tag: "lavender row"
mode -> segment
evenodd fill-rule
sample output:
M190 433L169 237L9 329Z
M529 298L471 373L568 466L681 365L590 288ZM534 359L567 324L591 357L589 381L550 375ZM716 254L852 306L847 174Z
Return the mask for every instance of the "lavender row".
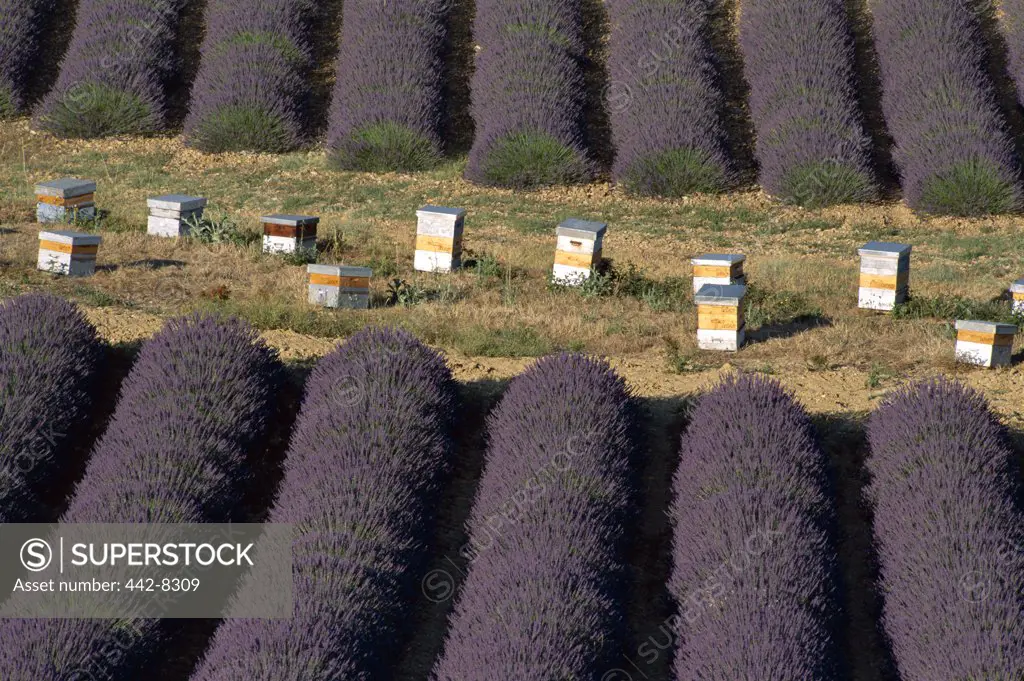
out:
M635 503L634 408L624 382L604 362L574 353L544 357L512 382L488 422L489 443L484 472L469 522L470 542L465 551L472 557L466 579L452 617L444 652L434 672L434 681L490 681L494 679L597 679L612 666L623 642L625 548Z
M295 614L290 620L228 620L223 623L192 681L249 681L253 679L302 679L306 681L388 678L427 560L427 546L441 490L452 462L451 432L457 404L455 384L442 356L403 332L373 329L361 332L319 362L311 375L286 462L286 473L270 520L295 526L294 562Z
M888 398L871 417L868 428L871 456L867 464L872 477L869 496L873 503L884 607L883 622L901 678L907 681L942 679L1018 679L1024 668L1024 530L1024 515L1015 500L1019 498L1018 471L1003 429L980 394L960 384L934 379L906 386Z
M723 97L716 80L715 57L708 39L714 5L708 0L684 0L673 4L652 0L614 0L608 4L611 23L608 64L609 78L608 104L615 149L613 177L634 193L677 197L699 191L706 192L720 191L728 187L733 173L725 149L722 115Z
M904 199L910 207L932 213L972 215L1013 211L1020 207L1019 165L1003 116L997 107L993 85L985 70L985 44L977 16L970 4L943 0L881 0L872 5L873 32L881 73L883 93L882 104L888 128L895 142L893 156L902 177Z
M96 137L127 134L150 134L165 129L167 104L165 86L179 66L174 49L175 34L183 12L191 0L82 0L77 9L75 29L56 83L35 112L37 122L41 127L64 137Z
M318 10L315 0L271 0L255 3L244 0L213 0L206 10L207 28L202 47L200 68L193 86L190 111L185 123L185 135L189 145L210 152L249 150L268 152L284 152L297 147L306 140L313 59L310 36Z
M445 47L447 14L452 5L450 0L392 0L388 2L351 2L344 5L339 54L328 135L328 150L335 165L345 169L372 171L421 170L437 164L442 150L441 128L442 124L443 51Z
M768 194L806 206L815 206L866 201L875 196L874 176L870 163L870 139L866 136L856 96L853 41L844 0L794 0L783 4L772 0L745 1L739 24L739 40L744 59L746 79L750 87L749 105L756 130L756 153L760 168L760 183Z
M728 378L698 399L682 441L680 463L673 481L674 501L671 508L674 565L669 588L678 605L674 678L680 681L700 679L839 679L839 668L835 629L838 613L837 559L834 546L835 508L824 457L815 442L808 416L791 395L770 379L742 375Z
M250 480L248 461L267 438L281 368L276 357L243 322L192 316L171 321L145 345L124 384L110 425L95 449L62 523L220 523L240 520L242 496ZM165 655L166 637L159 620L73 619L9 619L0 621L0 677L8 681L38 681L42 679L90 678L118 681L139 678L141 666Z
M0 119L22 112L25 104L24 99L29 77L40 54L42 35L47 13L53 10L54 0L0 0Z
M88 417L93 401L93 391L103 354L96 332L73 303L49 295L29 294L0 303L0 523L47 522L54 519L41 503L40 494L60 472L72 433Z
M583 30L582 0L481 0L477 3L473 35L479 46L472 83L472 109L476 132L465 174L468 180L486 185L525 187L572 183L590 179L593 169L587 153L584 108L586 100L583 64L585 49Z

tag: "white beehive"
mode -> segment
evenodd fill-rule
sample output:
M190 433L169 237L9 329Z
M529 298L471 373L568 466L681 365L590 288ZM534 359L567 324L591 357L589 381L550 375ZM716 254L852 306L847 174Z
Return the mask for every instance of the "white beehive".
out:
M56 231L42 231L39 235L39 248L37 266L39 270L69 276L90 276L94 273L98 251L102 238L97 235L60 230Z
M310 304L333 308L342 308L365 309L369 307L370 294L369 285L372 272L370 268L340 265L309 264L306 269L309 275L308 298Z
M957 332L955 355L958 361L985 367L1009 365L1011 361L1013 340L1017 330L1015 325L1010 324L971 320L957 320L955 324Z
M1015 314L1024 315L1024 279L1019 279L1010 286L1010 292L1012 299L1012 309Z
M861 257L859 283L858 307L871 310L891 311L895 305L905 302L908 296L911 245L883 242L870 242L857 251Z
M96 182L72 178L64 178L58 180L41 183L34 186L37 200L37 221L44 224L69 222L75 219L93 219L96 215L94 197Z
M305 250L312 250L316 248L318 217L295 215L274 214L259 218L263 227L263 253L293 253Z
M149 212L147 227L147 233L154 236L167 237L176 237L188 235L189 229L189 222L202 218L207 201L206 198L174 194L151 198L147 200Z
M603 239L607 229L607 224L573 218L569 218L562 222L556 229L557 240L553 271L553 280L564 285L578 285L590 277L591 271L599 265L602 257Z
M699 257L690 259L693 270L693 290L695 294L706 284L723 285L745 285L743 266L746 257L741 254L705 254Z
M449 272L461 266L461 260L464 220L466 211L462 209L426 205L416 211L417 219L417 231L414 261L414 269L418 271L431 272Z
M729 285L705 284L695 295L698 316L697 333L698 347L702 349L732 351L736 351L742 346L745 339L745 323L743 309L743 302L747 288L743 285Z

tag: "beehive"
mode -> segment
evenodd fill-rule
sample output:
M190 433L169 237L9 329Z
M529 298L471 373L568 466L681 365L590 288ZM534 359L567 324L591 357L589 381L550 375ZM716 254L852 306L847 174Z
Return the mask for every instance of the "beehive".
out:
M690 259L693 270L693 290L695 294L706 284L723 285L745 285L743 266L746 257L741 254L705 254L699 257Z
M573 218L569 218L561 223L556 230L557 239L553 273L554 281L567 285L578 285L590 277L591 271L601 263L603 239L607 229L607 224Z
M1012 299L1012 309L1015 314L1024 315L1024 279L1019 279L1011 284L1010 291Z
M99 245L103 239L97 235L61 230L57 231L41 231L39 237L38 270L70 276L90 276L94 273Z
M274 214L260 217L263 228L263 253L292 253L304 250L316 249L317 226L320 218L312 216Z
M309 275L308 297L310 304L333 308L344 308L365 309L369 307L370 292L369 284L372 273L371 268L337 265L309 264L306 269Z
M958 361L986 367L1009 365L1011 361L1013 340L1017 330L1015 325L1010 324L971 320L957 320L955 324L957 332L955 355Z
M418 271L433 272L449 272L461 266L462 244L465 210L427 205L416 211L417 219L417 231L414 262L414 269Z
M41 183L34 186L37 200L37 222L46 223L68 222L77 219L94 219L96 215L94 197L96 182L72 178L63 179Z
M870 242L858 250L861 259L859 285L858 307L871 310L890 311L895 305L906 301L909 290L909 278L911 245L883 242Z
M737 351L742 345L745 339L745 323L743 311L743 300L746 294L746 286L731 284L727 285L705 284L695 295L698 316L697 333L698 347L702 349L732 351Z
M151 198L147 200L149 211L147 230L148 235L164 237L176 237L188 235L189 230L189 222L202 218L207 201L206 198L174 194Z

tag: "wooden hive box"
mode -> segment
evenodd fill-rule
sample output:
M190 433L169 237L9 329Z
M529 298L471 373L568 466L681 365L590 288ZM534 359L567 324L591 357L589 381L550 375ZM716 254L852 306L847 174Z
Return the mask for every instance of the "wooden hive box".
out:
M188 235L189 230L189 221L202 219L207 201L204 197L173 194L151 198L147 200L149 212L147 227L147 233L152 236L167 237L176 237Z
M906 301L909 291L909 280L911 245L874 241L857 250L861 258L859 280L858 308L886 311L891 311L895 305Z
M569 218L561 223L556 230L556 248L553 271L553 281L565 285L579 285L589 278L592 270L600 264L602 256L603 240L607 230L607 223L588 221L575 218Z
M739 254L705 254L690 260L693 268L693 290L695 294L706 284L723 285L746 285L743 269L745 255Z
M1011 364L1013 340L1018 328L1011 324L971 320L957 320L955 324L957 335L955 353L957 361L987 367L1002 366Z
M710 350L737 351L743 344L745 337L745 323L743 311L743 301L746 294L746 286L733 284L728 285L706 284L695 295L698 317L697 332L698 348Z
M60 230L55 231L41 231L39 235L39 248L37 266L38 270L69 276L89 276L94 275L98 249L102 239L99 235Z
M312 216L277 214L272 214L260 218L264 233L263 242L263 253L293 253L305 250L311 250L316 248L318 217Z
M94 198L96 183L92 181L73 178L65 178L42 183L35 185L37 203L37 222L44 224L69 222L78 219L94 219L96 215Z
M461 266L463 231L466 211L462 209L426 205L416 211L417 221L417 230L414 261L414 269L418 271L431 272L449 272Z
M1024 315L1024 279L1019 279L1011 284L1009 291L1012 299L1012 309L1015 314Z
M311 264L306 267L309 275L308 298L310 304L332 308L368 309L370 294L369 283L373 273L370 268L340 265Z

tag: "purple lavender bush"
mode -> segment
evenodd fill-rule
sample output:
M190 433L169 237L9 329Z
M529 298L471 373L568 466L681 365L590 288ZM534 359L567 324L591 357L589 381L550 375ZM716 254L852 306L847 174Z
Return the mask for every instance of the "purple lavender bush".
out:
M671 4L654 0L613 0L608 4L611 21L608 67L610 82L608 105L615 151L613 178L635 194L677 197L697 192L721 192L732 183L732 169L725 150L725 138L721 112L723 98L715 76L714 55L707 35L711 28L711 4L706 0L685 0Z
M95 449L62 523L222 523L241 520L241 498L250 478L248 462L267 439L281 372L276 355L242 322L194 315L171 321L144 346L125 381L111 423ZM6 681L38 681L42 679L99 679L117 681L138 679L141 665L165 655L166 636L157 619L34 620L0 619L0 677Z
M387 2L351 2L344 5L338 64L328 132L329 159L337 168L375 172L422 170L434 166L441 158L443 55L446 37L446 15L451 6L450 0L391 0Z
M1024 101L1024 0L1002 0L998 5L1000 12L999 24L1005 41L1008 73L1016 87L1018 102Z
M185 138L188 145L207 152L243 151L282 152L294 149L305 142L311 93L310 78L313 60L310 36L317 13L316 0L272 0L256 3L245 0L212 0L206 11L207 26L202 47L200 68L193 86L191 106L185 122Z
M593 170L585 142L585 95L583 61L585 54L581 0L480 0L476 6L473 35L480 47L472 80L472 111L476 130L465 174L470 181L486 185L523 188L581 182L590 179Z
M47 13L53 10L53 0L0 0L0 119L16 115L24 110L24 98L29 79L39 55L43 30Z
M866 201L877 195L870 159L870 141L865 132L855 90L853 37L843 0L798 0L782 3L766 0L745 1L739 23L739 41L744 59L744 72L750 87L749 107L757 131L756 152L760 168L760 182L767 194L807 207Z
M882 104L888 128L895 141L893 156L901 175L905 202L913 209L935 214L976 215L1016 211L1021 205L1019 166L1004 119L997 107L993 85L985 70L985 44L974 8L970 4L940 0L880 0L872 4L873 30L883 86Z
M305 681L388 678L428 559L428 546L439 498L452 463L452 431L457 405L456 386L443 357L403 331L371 329L359 333L319 362L311 375L285 464L285 476L270 521L295 525L294 559L295 613L291 620L225 620L192 681L249 681L253 679L301 679Z
M93 389L103 353L96 331L73 304L51 295L29 294L0 303L0 459L0 523L46 522L53 520L41 506L38 495L61 469L61 455L66 451L72 432L88 417L93 401Z
M946 679L1016 680L1024 671L1024 516L1014 498L1019 492L1016 464L1001 426L980 394L958 383L938 378L907 385L887 398L869 420L868 437L871 450L868 466L872 479L868 494L874 506L874 519L884 603L883 624L892 644L895 661L903 681Z
M599 679L621 652L623 637L625 547L635 502L635 410L626 385L605 362L575 353L544 357L512 382L488 423L489 443L485 468L470 519L469 572L453 613L444 652L433 674L434 681L491 681L495 679Z
M175 31L188 0L82 0L77 9L75 29L56 83L36 112L36 125L62 137L90 138L129 134L149 134L162 131L166 124L166 99L164 86L178 67L173 48Z
M681 444L681 459L673 481L674 500L671 509L674 565L669 588L680 609L674 626L677 637L674 677L677 681L756 679L767 681L839 678L835 627L838 614L838 569L834 545L835 509L824 456L816 445L806 411L776 382L759 376L730 376L697 400Z

